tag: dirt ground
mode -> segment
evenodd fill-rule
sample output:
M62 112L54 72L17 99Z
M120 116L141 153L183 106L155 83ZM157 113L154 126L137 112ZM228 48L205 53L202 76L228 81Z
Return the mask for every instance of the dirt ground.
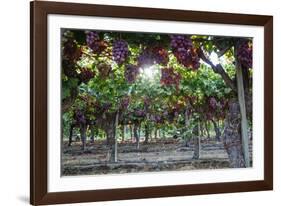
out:
M138 172L159 171L176 171L202 169L211 169L228 168L229 166L228 156L221 142L211 141L201 141L201 145L200 158L197 160L192 159L193 155L193 147L192 142L187 148L182 141L171 139L162 140L159 139L147 144L141 143L139 149L136 148L136 144L129 142L118 143L118 163L113 163L109 162L111 151L104 141L97 141L94 143L88 143L86 151L81 151L81 144L78 142L74 142L72 146L68 147L67 142L63 142L62 165L62 175L83 175L106 174L114 174Z

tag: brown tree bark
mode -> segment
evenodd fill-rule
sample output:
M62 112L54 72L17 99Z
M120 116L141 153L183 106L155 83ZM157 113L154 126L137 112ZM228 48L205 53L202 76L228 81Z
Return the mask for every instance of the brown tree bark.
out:
M72 124L70 125L69 136L69 141L68 146L71 146L72 142L73 130L75 126L76 125Z
M149 129L148 123L145 123L145 129L144 127L145 131L145 139L144 143L147 144L149 140L149 132L150 134Z
M117 114L116 112L114 113L105 113L101 116L98 117L96 121L96 125L99 129L100 128L105 131L106 137L106 142L109 147L109 148L111 151L110 161L114 161L115 157L114 158L115 151L114 153L115 139L115 134L116 126L115 128L116 122L116 118Z
M228 154L229 159L231 168L241 168L245 167L245 162L244 162L242 146L241 141L241 118L238 100L237 99L233 99L233 100L229 102L229 110L226 117L225 122L225 126L223 136L222 134L223 142L224 146Z
M115 115L117 114L108 115L106 129L107 141L109 146L111 150L110 162L114 162L115 160L115 140L116 142L115 135L116 135L115 132Z
M112 145L115 143L115 138L114 125L116 124L112 123L108 125L106 130L107 144L111 146Z
M199 138L200 133L199 122L198 125L197 125L193 128L194 142L194 149L193 158L191 159L195 159L198 160L200 156L200 136Z
M205 122L205 128L207 133L207 137L208 141L210 138L210 134L208 126L208 122L206 120Z
M135 140L136 138L136 148L139 149L139 140L138 129L138 125L136 124L135 123L133 128L134 136Z
M122 140L120 141L124 142L125 140L125 125L122 124L120 130L121 128L121 136Z
M116 145L116 139L115 135L117 135L116 132L116 127L118 124L118 117L117 112L113 112L115 113L107 113L101 117L97 123L101 129L102 128L105 132L106 134L106 138L107 144L108 144L111 151L111 153L109 161L115 162L114 161L116 160L115 155L116 157L115 149Z
M157 134L158 130L159 129L155 128L154 133L154 138L157 139Z
M221 141L221 133L219 128L216 122L212 119L211 121L212 121L214 128L216 136L215 135L216 141Z
M91 143L94 143L95 139L95 136L96 134L94 125L90 125L89 127L91 132L91 136L90 140L91 138Z
M87 125L80 125L81 140L82 142L82 150L85 151L86 147L86 135Z
M189 103L185 110L185 114L184 118L185 122L185 129L187 132L189 125ZM184 139L185 143L185 147L189 147L189 137L185 136Z
M131 142L135 141L134 140L133 127L131 123L129 126L131 138Z

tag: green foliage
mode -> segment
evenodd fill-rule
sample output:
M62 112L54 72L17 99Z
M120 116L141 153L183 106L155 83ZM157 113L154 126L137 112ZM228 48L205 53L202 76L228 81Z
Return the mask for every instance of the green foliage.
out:
M77 74L72 77L62 74L62 98L63 100L72 96L74 90L77 91L77 95L72 105L63 115L63 125L68 125L73 117L74 112L78 109L83 111L87 119L94 120L102 113L112 113L118 110L123 112L122 121L125 117L129 121L137 121L160 127L168 128L168 130L172 130L175 125L182 130L181 132L185 138L190 137L192 129L198 120L206 111L206 103L211 96L219 99L232 97L233 92L225 83L219 74L216 74L210 66L200 61L200 68L195 71L180 64L170 48L170 35L162 34L130 33L120 32L100 32L98 34L102 44L107 46L98 53L93 52L87 44L85 31L79 30L63 31L63 42L71 38L81 53L80 58L73 58L72 67ZM230 78L235 78L233 50L232 46L234 38L193 35L186 36L192 40L195 53L200 47L205 54L220 53L223 49L228 48L221 57L221 63ZM128 82L125 77L126 64L130 64L138 66L138 56L147 48L160 45L167 51L169 60L166 66L155 63L148 68L139 68L139 71L134 82ZM112 57L112 50L113 42L120 39L124 40L128 43L130 56L121 64L115 63ZM161 80L161 73L162 69L167 67L172 68L180 77L178 85L174 84L165 85ZM192 99L194 114L190 119L188 128L184 127L184 117L183 113ZM93 75L89 81L81 81L81 73L84 67L91 71ZM126 109L121 107L121 102L124 97L129 97L129 104ZM165 113L176 112L178 113L171 122ZM135 115L141 111L144 111L146 115ZM103 105L107 105L109 108L102 110ZM70 51L76 55L75 51Z
M62 81L62 97L63 99L67 98L71 96L71 92L72 90L77 88L78 86L78 79L74 78L67 78L67 79Z

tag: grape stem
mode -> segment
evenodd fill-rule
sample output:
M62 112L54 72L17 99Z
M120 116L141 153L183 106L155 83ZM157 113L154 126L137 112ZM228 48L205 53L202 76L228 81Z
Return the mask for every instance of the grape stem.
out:
M224 55L232 46L233 45L228 45L230 46L226 47L218 52L217 53L218 57L220 57Z
M233 91L237 92L237 89L234 82L225 71L221 64L214 65L212 61L208 58L206 56L202 50L203 49L199 48L199 52L198 53L201 59L206 63L211 66L211 67L215 73L220 74L224 81L225 81L226 85L230 87Z

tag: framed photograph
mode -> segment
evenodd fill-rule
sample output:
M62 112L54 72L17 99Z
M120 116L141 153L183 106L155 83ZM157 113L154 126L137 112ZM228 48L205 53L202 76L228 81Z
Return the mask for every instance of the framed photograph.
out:
M31 136L30 203L36 205L131 199L266 190L273 190L273 16L175 10L36 1L31 3L31 38L31 103L30 108L31 126L30 130Z

